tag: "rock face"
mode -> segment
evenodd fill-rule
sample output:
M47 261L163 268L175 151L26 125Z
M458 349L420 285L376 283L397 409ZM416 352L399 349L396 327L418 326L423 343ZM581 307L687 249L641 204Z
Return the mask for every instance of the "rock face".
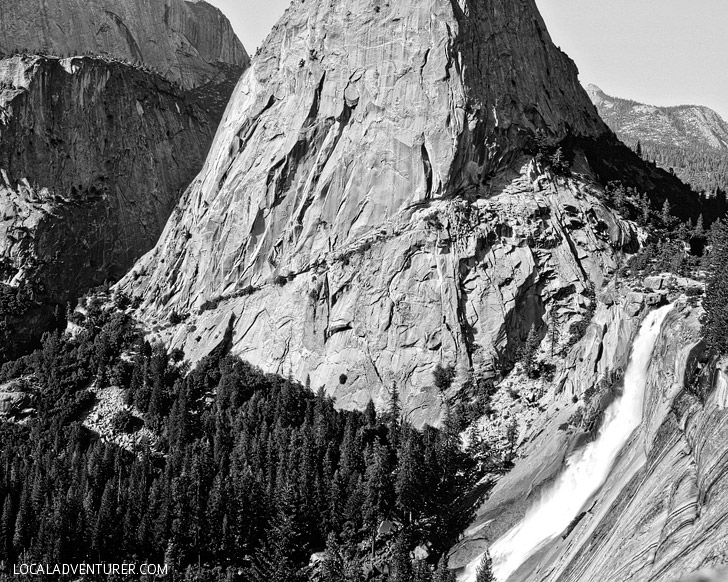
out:
M544 314L563 309L565 320L580 312L580 293L616 266L621 250L637 248L633 229L600 203L600 187L578 147L574 153L574 177L558 178L523 153L539 134L553 144L569 135L586 141L611 137L577 82L577 68L551 42L533 0L470 2L424 1L415 5L379 2L373 9L355 9L350 2L293 3L239 84L202 173L190 187L156 248L136 266L120 287L143 299L139 315L159 330L174 311L187 321L162 335L196 360L224 339L253 364L325 385L341 405L363 406L370 397L381 402L396 381L406 404L423 421L437 418L439 397L430 389L434 366L453 364L463 373L475 367L487 375L511 365L531 326L545 334Z
M249 59L224 15L204 2L173 0L164 2L121 0L78 2L74 0L1 1L0 6L0 291L0 361L32 345L45 330L60 323L58 307L108 279L117 280L145 252L153 246L181 193L200 169L229 96ZM68 59L34 54L66 55Z
M728 436L728 414L726 410L726 376L723 362L706 362L700 337L701 309L681 297L667 317L657 341L649 369L642 422L615 463L609 477L572 528L531 559L509 578L509 582L532 580L584 582L603 580L666 582L685 579L698 570L722 568L726 565L728 530L725 490L728 486L728 469L722 444ZM541 488L562 468L562 461L574 444L557 425L578 406L571 403L572 389L579 396L603 377L624 368L639 317L649 308L637 293L618 293L619 297L599 309L585 337L572 354L551 406L561 407L561 414L542 415L534 424L522 426L523 457L499 483L480 512L467 541L457 548L450 560L451 567L461 567L490 544L521 517L527 506L538 499Z
M249 65L249 57L234 33L229 22L218 9L201 0L1 0L0 5L0 53L8 54L17 51L32 53L46 53L60 56L101 55L142 63L154 69L167 79L178 82L185 88L193 88L213 81L218 82L226 75L238 76Z
M216 128L216 115L203 109L196 99L174 87L169 81L126 64L88 57L62 58L17 56L0 61L0 255L2 259L2 283L16 286L23 280L32 284L35 300L45 306L25 314L16 322L12 339L18 342L31 339L53 322L48 317L54 306L74 299L85 289L122 276L134 261L154 244L179 196L201 166ZM29 327L27 335L23 330L23 318Z
M140 300L137 316L170 347L181 347L193 363L221 344L254 364L322 386L343 406L362 407L370 397L381 407L396 383L408 418L418 424L438 421L443 397L431 384L437 364L456 367L459 382L471 375L496 377L519 366L517 353L532 329L543 341L539 357L558 365L554 381L507 377L494 398L500 429L517 423L521 458L495 488L464 543L451 555L450 567L463 566L522 517L532 498L559 473L567 456L590 436L569 428L571 418L595 386L606 383L614 391L629 359L630 343L646 310L675 298L674 283L653 279L632 289L610 281L626 254L637 250L644 234L602 203L604 175L639 174L656 185L672 179L645 167L613 139L576 81L576 68L550 41L532 0L353 4L336 0L293 4L239 84L203 170L188 189L158 243L117 286ZM586 581L621 580L671 580L704 567L718 567L726 552L725 459L720 448L727 425L728 381L721 370L707 375L703 388L692 380L703 363L696 301L682 296L664 323L649 370L644 422L629 440L606 483L567 533L515 573L514 580ZM559 166L558 143L565 148L571 172ZM604 391L594 400L601 406L615 393Z

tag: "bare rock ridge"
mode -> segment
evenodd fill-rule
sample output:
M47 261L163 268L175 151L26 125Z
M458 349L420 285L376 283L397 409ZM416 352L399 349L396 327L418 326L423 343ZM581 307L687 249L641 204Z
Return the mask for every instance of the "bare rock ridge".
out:
M430 0L416 4L379 2L360 11L344 1L294 3L274 29L237 88L203 170L186 193L155 249L143 258L119 286L144 301L138 315L195 361L227 337L234 351L255 364L324 386L344 406L363 406L371 396L381 404L396 381L406 406L418 421L437 419L440 398L431 387L434 366L453 364L464 378L470 371L492 375L509 366L532 325L545 334L544 317L557 317L565 323L579 317L589 286L618 265L620 253L637 245L634 228L601 204L601 187L578 143L609 143L621 149L578 84L575 64L552 44L533 0L469 2ZM538 134L551 143L573 139L575 176L560 179L525 154ZM182 325L168 325L172 315L186 319Z
M147 64L168 79L179 83L185 88L197 87L230 74L229 67L235 69L231 74L238 75L249 65L249 58L244 48L235 35L229 22L218 9L201 0L23 0L0 0L0 53L8 54L18 51L33 53L47 53L60 56L101 55Z
M200 106L164 79L121 63L110 63L90 57L60 58L17 56L0 62L0 82L6 81L4 90L0 91L0 110L2 117L0 149L5 235L0 241L4 257L14 259L21 248L49 261L44 277L57 293L74 289L73 279L85 278L82 270L101 271L109 278L122 276L127 265L154 244L181 192L194 176L207 153L196 144L210 142L216 126ZM25 222L38 211L46 228L55 222L59 226L38 232ZM64 237L73 232L87 243L76 246ZM77 256L71 264L65 261L71 253Z

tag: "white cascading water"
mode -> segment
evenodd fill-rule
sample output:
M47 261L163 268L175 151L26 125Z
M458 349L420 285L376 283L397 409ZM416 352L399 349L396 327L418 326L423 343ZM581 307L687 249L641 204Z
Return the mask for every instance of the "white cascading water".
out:
M534 553L563 532L580 512L591 497L604 483L618 455L642 420L644 389L651 356L663 321L672 306L665 306L648 314L641 326L634 343L628 366L624 378L624 389L622 397L615 400L605 411L604 420L597 439L572 455L567 461L565 469L551 486L544 491L540 499L526 514L522 521L493 544L490 549L495 577L498 582L506 582L511 574ZM468 565L459 577L459 582L475 582L477 568L482 555Z

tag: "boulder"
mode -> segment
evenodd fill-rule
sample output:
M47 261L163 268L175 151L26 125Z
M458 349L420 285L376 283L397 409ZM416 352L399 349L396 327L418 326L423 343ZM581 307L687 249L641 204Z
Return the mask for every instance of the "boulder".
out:
M19 413L31 403L31 396L22 392L0 392L0 415L4 415L7 416Z

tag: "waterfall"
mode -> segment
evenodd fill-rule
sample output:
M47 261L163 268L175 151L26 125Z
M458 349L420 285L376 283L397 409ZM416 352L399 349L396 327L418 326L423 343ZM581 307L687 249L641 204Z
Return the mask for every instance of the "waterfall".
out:
M490 549L496 580L505 582L514 571L538 550L565 531L571 522L582 510L592 496L605 482L618 455L642 420L644 392L651 355L663 321L672 306L665 306L648 314L641 326L632 348L632 352L624 378L624 393L605 410L603 423L596 440L576 452L567 460L565 468L553 484L546 488L538 502L528 510L523 520L493 544ZM458 582L475 582L476 572L481 556L467 565Z

